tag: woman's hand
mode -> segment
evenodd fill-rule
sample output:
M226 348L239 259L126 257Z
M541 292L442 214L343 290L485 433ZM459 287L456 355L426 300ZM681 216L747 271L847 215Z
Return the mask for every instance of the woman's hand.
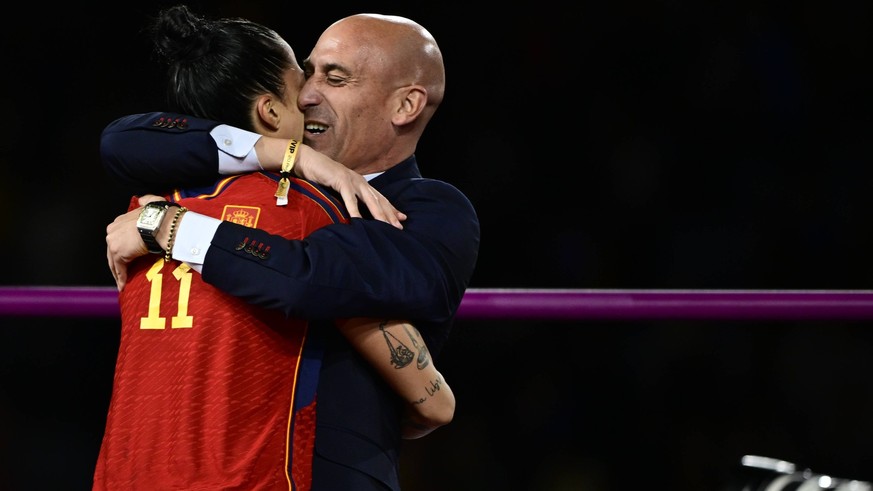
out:
M363 201L373 218L390 224L399 229L403 229L401 222L407 218L405 214L396 209L381 193L369 184L365 178L356 172L301 143L300 153L293 171L297 176L331 188L339 192L351 217L361 217L358 205L359 201Z

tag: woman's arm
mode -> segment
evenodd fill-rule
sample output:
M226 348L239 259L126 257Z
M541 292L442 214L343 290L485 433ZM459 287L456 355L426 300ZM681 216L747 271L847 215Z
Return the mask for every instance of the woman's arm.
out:
M350 343L405 402L405 416L402 422L402 435L404 439L420 438L452 421L455 408L455 398L451 388L436 368L420 332L408 322L391 320L376 320L368 318L355 318L337 322L337 327Z
M351 217L362 217L357 203L362 200L374 219L386 222L400 229L404 228L400 221L407 219L406 215L397 210L381 193L371 186L363 176L304 144L297 143L298 156L291 173L296 176L322 185L337 191L340 195ZM266 136L262 136L254 145L261 167L265 170L279 172L290 140Z
M256 163L219 170L219 144L210 133L220 124L213 121L171 113L155 112L125 116L110 123L102 132L100 146L101 162L108 175L136 195L152 193L162 194L176 188L210 185L223 174L233 174L259 170ZM359 202L363 202L373 218L402 229L401 221L407 219L380 192L375 189L359 174L301 143L292 174L338 191L351 217L361 217ZM253 148L251 143L240 145L239 140L254 141L254 152L265 170L279 171L288 143L287 139L265 137L224 126L230 131L245 133L248 137L233 138L229 135L224 138L224 153L243 158Z

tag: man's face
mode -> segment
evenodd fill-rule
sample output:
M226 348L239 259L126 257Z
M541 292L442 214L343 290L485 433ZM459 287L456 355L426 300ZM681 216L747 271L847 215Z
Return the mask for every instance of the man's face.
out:
M322 35L304 64L306 80L298 98L298 103L305 113L305 125L304 142L354 170L363 174L379 170L377 161L385 148L393 141L393 126L391 120L389 95L392 89L382 60L386 59L384 51L371 43L363 43L353 28L347 28L340 24L331 27Z

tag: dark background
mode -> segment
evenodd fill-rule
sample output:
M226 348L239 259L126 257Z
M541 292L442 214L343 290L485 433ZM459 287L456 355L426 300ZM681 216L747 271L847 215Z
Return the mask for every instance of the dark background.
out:
M418 2L372 2L349 6L288 2L188 2L202 14L247 17L277 29L304 59L320 32L333 20L355 12L397 13L418 20L436 36L447 62L447 96L417 151L423 174L452 182L467 194L479 212L482 229L480 259L470 288L785 289L870 289L873 282L873 196L870 192L873 4L867 1L655 2L621 0L582 3L532 2L491 8ZM462 320L438 364L459 398L454 423L406 446L403 471L408 490L707 490L720 488L744 453L779 457L824 474L873 481L873 384L871 380L873 336L868 322L492 321ZM158 8L176 3L151 1L92 6L68 3L50 8L32 1L4 18L3 41L0 207L3 211L1 285L112 286L105 260L104 227L126 208L128 198L104 176L97 152L102 127L123 114L163 109L163 73L150 60L150 45L139 31ZM118 337L115 319L5 318L0 329L0 490L89 489L109 396Z

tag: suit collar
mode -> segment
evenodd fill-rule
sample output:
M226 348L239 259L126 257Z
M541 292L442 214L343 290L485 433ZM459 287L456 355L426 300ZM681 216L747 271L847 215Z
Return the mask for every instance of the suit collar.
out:
M373 178L369 181L371 185L377 188L385 186L400 180L404 180L418 178L422 177L414 154L403 161L399 163Z

